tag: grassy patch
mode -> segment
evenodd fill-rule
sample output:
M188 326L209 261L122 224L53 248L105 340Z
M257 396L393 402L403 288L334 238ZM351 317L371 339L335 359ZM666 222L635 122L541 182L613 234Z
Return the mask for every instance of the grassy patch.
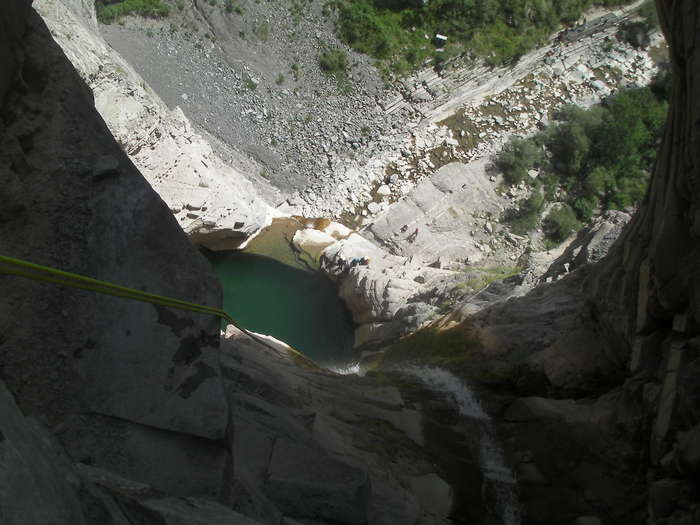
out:
M347 55L345 51L338 49L330 49L323 52L319 57L319 64L324 73L335 78L341 91L349 91L351 86L347 74L348 64Z
M406 363L454 368L462 363L476 350L480 347L480 342L469 326L463 323L452 328L446 329L440 329L434 326L425 327L393 344L384 354L382 366L402 363Z
M541 43L562 23L574 23L591 5L612 5L629 3L633 0L543 0L533 1L493 0L433 0L426 2L419 0L332 0L328 5L337 11L337 34L349 45L361 52L382 60L395 73L405 73L420 67L430 58L437 68L450 56L465 53L479 56L492 65L511 62ZM447 40L436 36L446 36Z
M347 68L347 54L341 50L336 49L332 50L327 50L322 53L319 58L319 64L321 68L325 73L335 75L345 75Z
M298 64L297 63L293 63L290 67L295 82L298 82L300 78L300 69Z
M473 293L477 292L485 288L493 282L502 280L516 275L521 271L521 267L498 267L494 268L488 268L478 269L480 275L458 284L457 289Z
M104 24L109 24L129 14L137 14L144 17L157 18L168 17L170 10L170 6L161 0L124 0L118 3L106 4L101 0L97 0L96 5L96 12L98 21Z

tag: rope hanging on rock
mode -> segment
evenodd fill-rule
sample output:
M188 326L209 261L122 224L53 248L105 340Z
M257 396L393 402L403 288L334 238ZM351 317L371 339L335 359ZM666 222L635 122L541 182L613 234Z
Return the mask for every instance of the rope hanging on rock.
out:
M0 255L0 273L17 276L58 285L76 288L103 294L164 306L220 317L257 342L277 352L279 350L263 339L241 326L223 309L216 308L149 293L81 275L56 269L51 267L43 266L19 259ZM310 363L310 360L289 346L292 352Z

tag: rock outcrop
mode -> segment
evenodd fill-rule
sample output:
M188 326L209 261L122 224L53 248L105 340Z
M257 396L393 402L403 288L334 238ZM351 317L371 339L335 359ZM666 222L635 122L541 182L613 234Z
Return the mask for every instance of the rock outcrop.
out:
M541 284L523 297L501 301L481 309L466 306L437 325L436 336L448 338L458 329L470 339L470 367L460 373L479 386L479 393L500 419L499 431L517 470L525 521L554 525L564 523L687 524L700 521L700 503L697 496L698 469L695 457L700 419L698 379L700 370L700 284L697 262L700 258L700 199L697 182L700 166L698 130L700 79L700 5L693 1L657 2L670 49L675 76L666 131L646 197L631 220L616 213L611 224L581 234L544 277L558 281ZM622 228L619 238L611 245L607 237ZM605 250L608 255L595 262Z
M384 344L414 330L428 320L437 316L438 306L464 278L464 273L427 266L419 260L392 254L377 246L358 233L336 223L331 223L320 229L309 228L296 232L293 241L295 246L320 264L321 269L339 285L339 295L346 304L358 326L355 332L355 348L363 348Z
M423 446L421 413L393 387L366 378L339 376L316 367L283 345L262 345L231 329L226 340L220 341L219 319L0 274L0 510L1 521L14 525L65 524L293 524L297 523L380 524L444 523L453 503L450 489L429 448ZM43 19L23 0L12 0L0 5L0 63L4 74L0 101L0 194L5 203L0 218L2 253L147 291L213 306L221 305L221 292L208 264L191 243L166 205L126 156L95 109L91 92L51 37ZM439 499L418 496L425 489Z
M214 250L235 248L260 229L268 224L274 212L259 196L253 185L240 170L227 165L213 150L208 141L194 129L180 107L170 110L128 63L101 38L95 18L94 3L80 0L38 0L33 4L46 22L52 34L94 94L96 107L120 145L139 170L168 205L180 224L195 242ZM110 161L104 160L106 170L110 168Z
M567 246L562 254L554 260L540 278L540 282L548 282L587 264L593 264L603 259L619 236L624 227L632 217L627 213L615 210L610 210L594 220L592 224L578 232L575 239Z
M16 59L7 77L12 81L3 95L0 166L3 206L0 223L3 254L203 304L218 305L221 300L221 291L206 261L183 234L169 210L123 152L94 108L92 95L50 35L42 19L21 0L3 6L3 24L12 30L3 31L2 54ZM219 321L203 315L190 316L146 304L2 275L0 374L22 410L46 422L86 454L81 458L98 466L105 463L123 475L148 470L154 447L167 440L170 459L184 461L200 443L207 443L212 463L223 469L226 451L215 443L227 432L228 416L216 358ZM151 470L147 473L152 484L211 486L220 475L213 469L206 473L207 481L193 480L190 473Z

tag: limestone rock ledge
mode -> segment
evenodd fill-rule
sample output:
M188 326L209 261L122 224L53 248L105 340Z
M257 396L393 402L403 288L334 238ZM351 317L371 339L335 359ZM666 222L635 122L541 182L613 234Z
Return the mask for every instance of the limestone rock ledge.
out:
M355 335L355 347L385 343L419 327L423 323L437 315L436 304L454 288L463 277L464 273L429 267L418 259L394 255L376 245L358 233L336 223L331 223L320 230L309 228L297 232L293 239L294 246L319 262L323 271L340 286L339 294L348 307L358 325ZM369 264L363 265L355 262L364 257L369 258Z
M81 0L35 0L34 6L44 19L52 34L81 76L93 91L96 107L122 148L173 212L181 226L195 242L214 250L235 248L268 223L273 212L242 173L225 163L214 151L206 139L196 132L180 108L170 109L121 56L102 39L95 19L94 3ZM113 167L116 159L106 157L102 162L106 171Z

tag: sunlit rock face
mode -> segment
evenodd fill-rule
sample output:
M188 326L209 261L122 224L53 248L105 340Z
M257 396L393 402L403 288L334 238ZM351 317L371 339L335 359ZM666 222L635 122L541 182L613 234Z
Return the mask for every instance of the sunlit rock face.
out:
M260 197L251 183L240 170L225 163L202 135L194 130L189 120L178 106L170 109L123 58L105 42L99 32L92 3L81 0L36 0L33 5L46 22L54 37L81 76L93 91L95 106L119 144L149 183L170 208L181 226L195 242L214 250L235 248L270 221L272 210Z

